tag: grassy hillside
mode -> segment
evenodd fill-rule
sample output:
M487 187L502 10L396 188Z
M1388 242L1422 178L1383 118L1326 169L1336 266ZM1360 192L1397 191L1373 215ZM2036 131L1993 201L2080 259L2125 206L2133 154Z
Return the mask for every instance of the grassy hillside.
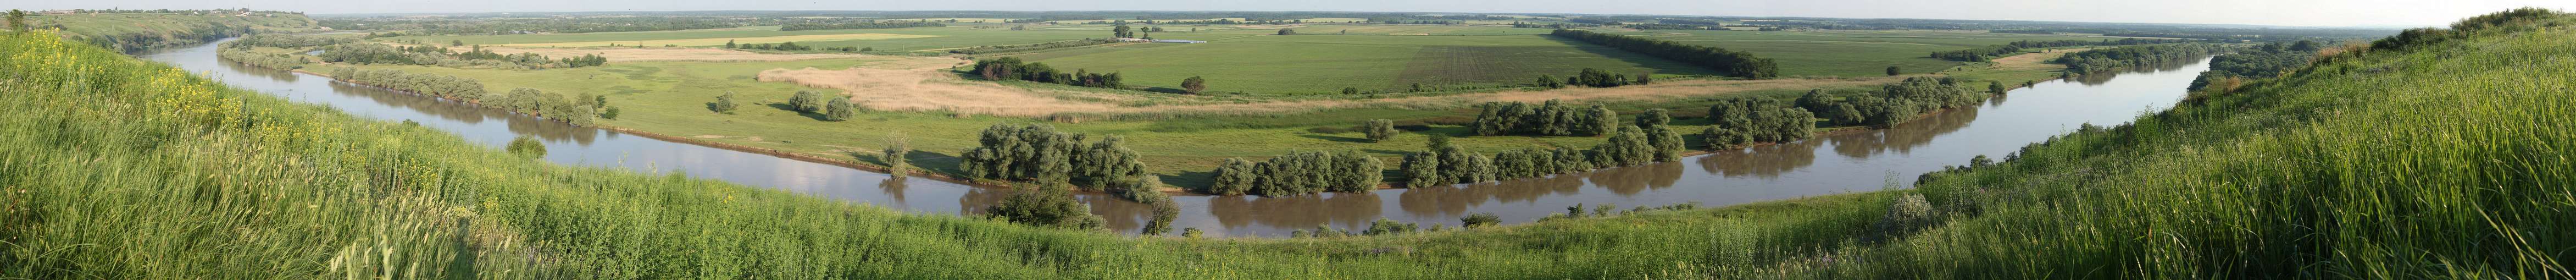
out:
M251 33L294 32L317 32L318 25L302 14L256 11L247 15L229 12L219 12L202 14L188 13L119 13L47 14L30 16L30 25L41 28L56 28L75 40L129 52L153 48L207 43L215 39Z
M596 278L1271 278L1332 279L1429 278L2569 278L2575 256L2576 167L2564 156L2576 146L2576 64L2526 62L2576 60L2576 17L2544 12L2480 20L2372 50L2350 50L2287 77L2200 95L2171 111L2143 116L2132 125L2087 129L2027 148L1999 163L1931 175L1917 188L1698 210L1660 210L1483 229L1385 236L1285 240L1142 238L1024 227L966 218L921 216L703 180L555 166L476 147L435 131L353 118L332 111L232 89L172 69L41 36L0 40L0 109L0 119L0 252L0 276L28 278L355 277Z

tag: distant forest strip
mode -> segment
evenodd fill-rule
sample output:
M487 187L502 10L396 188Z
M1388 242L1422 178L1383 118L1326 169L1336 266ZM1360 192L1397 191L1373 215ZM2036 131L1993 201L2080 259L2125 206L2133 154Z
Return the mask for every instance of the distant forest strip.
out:
M958 54L977 54L1022 52L1071 47L1097 45L1118 42L1117 40L1103 38L1098 39L1070 40L1031 44L1013 45L980 46L947 51Z
M2126 38L2115 40L2111 39L2095 40L2021 41L2003 44L1984 46L1960 50L1937 52L1930 53L1930 57L1947 60L1966 62L1986 62L1993 58L2020 53L2025 49L2032 48L2067 47L2076 46L2112 46L2158 44L2181 43L2188 40L2174 39L2153 39Z
M876 29L922 27L942 27L947 25L938 22L918 21L853 21L849 22L806 22L781 24L780 31L819 30L846 29Z
M341 30L399 30L408 35L454 35L617 32L729 28L743 26L747 24L716 17L582 17L576 18L505 19L382 19L322 19L317 21L319 25Z
M1755 57L1751 53L1727 50L1722 48L1690 45L1648 38L1601 33L1583 30L1557 29L1549 34L1558 37L1572 39L1694 65L1714 70L1728 76L1752 79L1764 79L1777 77L1777 64L1771 59Z
M2091 50L2074 53L2058 58L2054 62L2067 65L2070 73L2079 74L2105 73L2140 65L2149 65L2153 63L2177 61L2202 57L2224 51L2225 47L2212 44L2176 44L2174 45L2155 45L2133 46Z

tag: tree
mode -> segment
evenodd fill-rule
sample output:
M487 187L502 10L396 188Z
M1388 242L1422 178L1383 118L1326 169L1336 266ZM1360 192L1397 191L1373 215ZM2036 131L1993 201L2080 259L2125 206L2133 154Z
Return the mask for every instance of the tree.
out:
M1008 196L1000 202L986 209L987 214L1010 222L1040 227L1086 229L1098 228L1106 220L1090 213L1088 205L1081 203L1064 190L1057 189L1045 190L1020 190Z
M1469 228L1475 228L1499 225L1501 221L1498 216L1492 213L1474 213L1461 218L1462 227Z
M548 152L541 142L530 136L523 135L514 139L506 146L505 150L510 153L525 158L541 158Z
M10 30L21 33L26 32L30 29L26 22L27 14L25 11L16 9L11 9L8 13L6 22Z
M460 41L462 40L452 40L451 42L451 46L461 46L465 45Z
M890 134L886 137L888 144L879 159L886 165L886 172L891 176L897 178L903 178L908 176L908 172L911 167L907 156L910 151L907 137L899 132Z
M1646 129L1647 142L1651 149L1651 160L1655 162L1670 162L1677 161L1682 151L1686 149L1684 140L1678 133L1667 126L1661 125L1654 125Z
M726 43L724 48L728 49L732 49L737 48L738 45L736 44L734 40L729 39Z
M1886 75L1891 76L1896 76L1901 74L1901 69L1897 66L1890 66L1885 69Z
M832 121L841 121L846 120L854 116L857 110L855 105L850 102L848 98L832 96L826 104L826 119Z
M1237 158L1229 158L1213 172L1214 177L1209 187L1204 191L1211 194L1224 195L1241 195L1247 193L1258 178L1258 174L1255 174L1255 163Z
M1447 184L1447 181L1438 169L1441 164L1441 159L1434 152L1426 151L1406 154L1401 163L1401 169L1407 176L1406 187L1411 188L1427 187Z
M1367 139L1373 142L1383 142L1390 139L1395 136L1398 132L1394 127L1394 121L1386 119L1374 119L1365 123L1363 131Z
M1295 31L1292 29L1283 28L1276 31L1276 35L1296 35Z
M1989 81L1988 89L1990 93L2000 94L2005 92L2007 89L1998 81Z
M821 93L812 91L800 90L793 95L788 102L792 110L799 112L810 113L823 113L826 108L825 100Z
M1651 79L1652 72L1642 72L1635 76L1634 84L1639 85L1646 85L1651 83L1652 77Z
M1645 111L1637 116L1637 120L1635 125L1642 127L1656 127L1666 125L1671 119L1667 109L1650 109Z
M1112 28L1114 38L1133 38L1133 32L1131 28L1125 24L1121 23Z
M1190 94L1198 94L1205 90L1206 86L1203 78L1199 76L1193 76L1182 81L1181 85L1186 92Z
M608 107L600 116L601 118L615 120L620 114L622 110L618 107Z
M1742 132L1732 128L1727 128L1716 126L1712 126L1705 129L1702 134L1703 139L1707 142L1710 150L1724 150L1743 145L1751 142Z
M1140 230L1142 235L1151 236L1159 236L1170 231L1171 224L1179 214L1179 210L1175 203L1168 199L1161 199L1151 203L1154 207L1152 219ZM1193 227L1190 231L1184 232L1185 237L1196 238L1199 233Z
M718 113L733 114L737 106L735 101L734 103L735 93L731 91L727 91L722 95L718 96L716 101L710 105L710 109Z

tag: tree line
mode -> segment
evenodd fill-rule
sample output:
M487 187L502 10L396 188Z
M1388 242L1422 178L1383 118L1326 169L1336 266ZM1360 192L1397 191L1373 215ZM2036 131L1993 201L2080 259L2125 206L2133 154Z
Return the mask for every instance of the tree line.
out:
M1124 89L1123 79L1119 73L1092 73L1080 68L1074 73L1063 73L1041 62L1023 62L1017 57L1004 57L1002 58L977 60L970 70L972 74L987 80L1016 80L1100 88Z
M1514 134L1570 136L1596 136L1615 131L1617 124L1617 113L1602 105L1596 104L1589 107L1575 107L1564 105L1555 99L1538 105L1516 102L1490 102L1480 105L1481 111L1469 126L1474 135L1487 136Z
M1738 97L1719 100L1709 107L1706 117L1713 120L1712 126L1703 130L1700 136L1707 142L1711 149L1729 149L1754 143L1778 143L1801 140L1811 137L1815 125L1814 114L1805 109L1786 105L1774 99L1755 97Z
M729 39L724 48L731 49L746 49L767 50L790 51L804 51L814 49L810 46L806 45L799 45L792 42L785 42L773 44L768 43L748 44L738 44Z
M1112 136L1097 142L1086 143L1087 135L1059 132L1049 125L1039 124L1019 125L997 124L983 131L979 139L979 146L961 152L960 170L965 178L1030 183L1040 185L1072 185L1088 190L1103 190L1115 192L1148 191L1149 184L1140 155L1124 146L1120 137Z
M2276 77L2297 69L2306 68L2324 47L2321 43L2305 40L2289 43L2276 42L2263 44L2235 52L2215 56L2209 63L2210 69L2200 74L2189 86L2189 90L2199 90L2214 84L2231 89L2236 85L2240 85L2247 79L2254 79Z
M607 59L596 54L587 54L577 57L554 59L534 53L504 55L485 50L477 45L467 52L459 53L451 52L446 48L434 46L392 46L385 44L362 42L327 45L320 48L322 52L315 55L326 62L339 62L361 64L383 64L428 65L457 68L483 67L496 68L536 69L582 67L604 65Z
M1985 91L1972 90L1961 81L1954 78L1911 77L1901 81L1882 85L1878 91L1848 96L1835 96L1820 90L1812 90L1793 101L1791 105L1817 114L1831 123L1838 125L1857 125L1877 127L1891 127L1925 113L1942 109L1976 105L2003 89L2000 83L1990 81Z
M1408 154L1404 157L1399 169L1405 176L1404 187L1418 187L1487 182L1559 174L1605 168L1675 161L1687 147L1681 135L1666 125L1670 115L1658 108L1642 114L1637 126L1616 126L1606 141L1588 149L1568 148L1543 149L1533 148L1499 152L1490 156L1462 150L1446 137L1436 136L1426 145L1425 150Z
M283 48L297 48L340 44L357 42L355 38L332 36L305 36L270 34L251 34L226 43L227 46L237 46L246 49L253 46L259 46Z
M1551 32L1552 36L1577 40L1685 63L1711 69L1728 76L1752 79L1765 79L1777 77L1777 64L1770 59L1756 57L1751 53L1727 50L1722 48L1684 44L1642 37L1618 35L1571 29L1558 29Z
M1001 53L1024 52L1060 48L1096 45L1119 42L1118 40L1102 38L1104 39L1091 39L1060 41L1032 44L988 46L980 46L948 51L956 54L978 54Z
M228 43L217 50L217 57L224 60L264 68L282 70L302 69L302 64L309 63L308 59L287 54L262 53L249 50L245 47L237 47Z
M542 117L581 126L590 126L598 114L596 110L606 106L606 98L585 94L577 98L567 98L560 94L527 88L517 88L505 93L487 93L481 83L472 79L438 74L414 73L389 69L359 69L352 67L340 67L329 71L331 78L342 81L476 103L482 106Z
M1287 196L1318 193L1327 191L1351 193L1371 191L1381 184L1384 168L1380 159L1362 152L1354 151L1339 153L1316 151L1296 151L1260 162L1231 158L1211 172L1214 176L1213 183L1200 191L1221 195L1238 195Z
M1548 75L1541 75L1534 86L1550 88L1562 88L1568 85L1603 88L1630 85L1639 85L1650 84L1652 80L1651 73L1640 73L1632 79L1625 74L1618 74L1591 68L1584 68L1575 75L1560 81Z
M739 27L744 25L721 17L697 17L644 16L640 17L554 17L542 18L452 19L382 18L325 18L316 20L318 25L343 30L402 30L418 35L464 34L494 35L509 34L619 32L726 28Z
M1932 52L1929 57L1940 59L1965 62L1986 62L1993 58L2021 53L2024 49L2081 46L2112 46L2180 43L2188 41L2179 39L2159 39L2123 38L2122 39L2082 40L2033 41L2027 40L2019 41L2003 44L1983 46L1960 50Z
M2068 54L2052 61L2069 66L2067 71L2074 74L2085 74L2106 73L2141 65L2194 59L2222 51L2223 47L2218 44L2189 44L2150 45L2132 46L2090 50Z
M943 27L947 25L938 22L920 21L886 21L862 20L860 21L838 22L806 22L786 23L781 25L779 31L820 30L847 29L877 29L923 27Z

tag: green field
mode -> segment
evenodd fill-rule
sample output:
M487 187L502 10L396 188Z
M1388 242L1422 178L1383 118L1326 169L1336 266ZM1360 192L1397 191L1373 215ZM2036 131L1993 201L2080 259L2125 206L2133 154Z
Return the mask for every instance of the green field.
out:
M1912 30L1886 31L1716 31L1694 30L1647 30L1640 32L1617 32L1624 35L1642 35L1689 44L1720 47L1730 50L1750 52L1760 57L1777 60L1782 77L1805 76L1839 76L1844 77L1883 76L1885 67L1898 66L1908 73L1931 73L1965 63L1930 58L1928 53L1954 50L2026 40L2099 39L2080 36L1987 33L1976 31L1934 31Z
M873 48L882 51L895 51L958 48L991 45L1010 45L1109 37L1107 31L1064 30L1032 29L1015 31L1004 28L976 28L964 26L902 28L892 29L856 29L777 31L775 26L669 31L573 33L508 35L464 35L404 36L379 39L404 41L417 40L426 43L444 43L459 41L471 45L487 45L545 43L711 39L872 33L935 36L927 38L804 41L795 43L822 48L853 47Z
M2545 12L2400 46L2347 53L2280 78L2254 82L2234 92L2202 92L2170 110L2142 115L2134 124L2076 131L2029 147L2002 162L1929 176L1920 186L1710 209L1646 211L1488 228L1374 236L1284 239L1131 238L1091 231L1033 228L987 219L925 215L686 177L558 166L471 144L436 130L358 118L330 109L234 89L186 72L47 36L0 39L0 110L0 172L1 279L307 278L513 279L746 278L971 279L1073 278L1198 279L1671 279L2378 278L2551 279L2575 275L2576 221L2576 166L2564 158L2576 145L2576 64L2526 62L2576 60L2576 17Z
M1403 36L1293 35L1243 37L1200 44L1144 44L1035 53L1017 56L1059 68L1123 73L1131 85L1177 88L1181 80L1196 75L1209 80L1209 91L1263 93L1312 93L1335 92L1347 87L1363 90L1404 91L1417 82L1429 87L1452 86L1510 86L1528 84L1540 75L1569 76L1586 67L1627 74L1651 72L1661 75L1709 75L1710 71L1604 47L1534 35L1486 36Z

